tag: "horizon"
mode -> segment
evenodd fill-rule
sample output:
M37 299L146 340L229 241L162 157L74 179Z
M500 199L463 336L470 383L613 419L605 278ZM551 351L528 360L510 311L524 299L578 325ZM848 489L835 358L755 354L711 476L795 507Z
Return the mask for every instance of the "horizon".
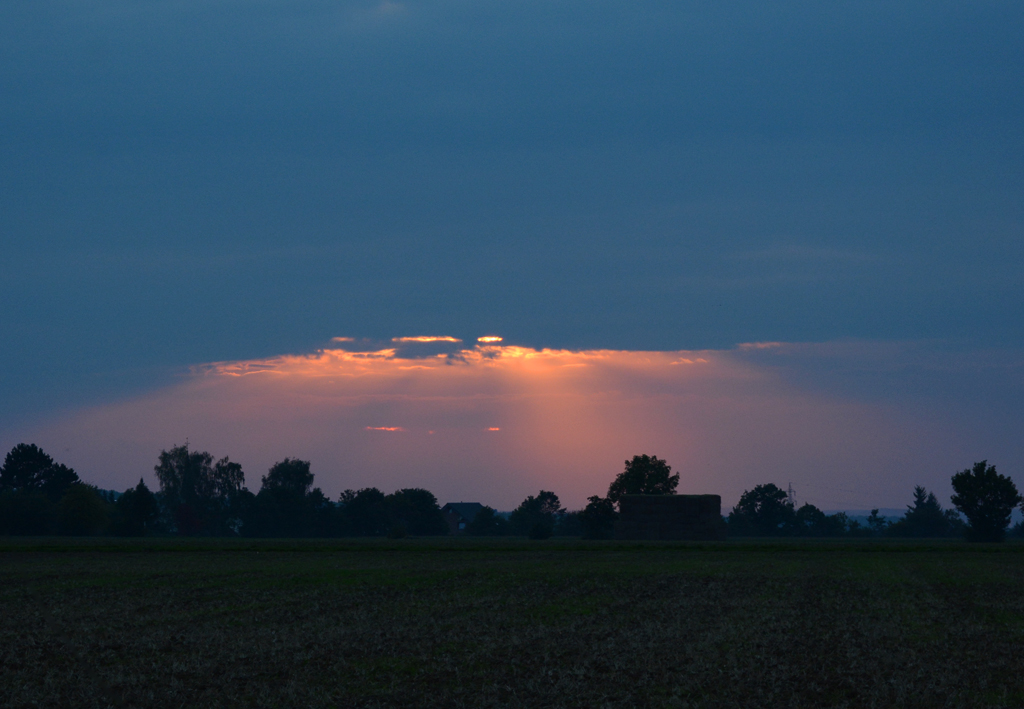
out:
M574 507L605 489L626 458L641 452L665 457L682 476L681 490L716 492L727 506L758 482L790 483L822 509L902 507L918 483L949 499L949 475L985 458L1016 480L1024 476L1024 54L1024 4L1000 0L954 3L689 2L386 0L187 0L139 4L128 0L19 0L0 4L0 245L0 446L31 439L99 485L121 487L150 475L158 452L186 439L259 475L286 455L309 459L324 490L422 485L442 496L471 494L506 509L544 485Z
M176 383L135 397L67 412L0 436L3 447L31 439L100 488L123 489L142 477L154 488L152 468L158 452L182 443L240 463L253 480L284 456L310 460L318 484L332 500L344 489L425 487L444 501L473 498L497 509L510 509L538 489L551 489L573 510L604 491L626 459L643 452L665 458L681 476L679 493L718 493L729 510L743 491L766 482L797 488L800 498L824 510L902 508L918 483L948 501L950 475L985 457L1012 478L1024 450L1012 430L992 428L1006 408L984 411L998 388L1014 412L1021 406L1006 382L1021 386L1019 361L1013 354L960 351L931 343L744 343L728 350L681 351L565 350L526 348L489 335L486 341L448 336L404 336L377 342L337 336L312 353L194 365ZM928 395L899 392L910 380ZM981 437L987 438L984 455L971 454Z

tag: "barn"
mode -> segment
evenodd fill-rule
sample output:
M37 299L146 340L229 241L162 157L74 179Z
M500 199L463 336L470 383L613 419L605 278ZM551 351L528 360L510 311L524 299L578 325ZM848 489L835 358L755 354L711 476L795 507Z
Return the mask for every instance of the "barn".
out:
M468 525L484 507L481 503L473 502L458 502L456 503L446 503L441 510L449 526L451 534L455 535L463 533Z

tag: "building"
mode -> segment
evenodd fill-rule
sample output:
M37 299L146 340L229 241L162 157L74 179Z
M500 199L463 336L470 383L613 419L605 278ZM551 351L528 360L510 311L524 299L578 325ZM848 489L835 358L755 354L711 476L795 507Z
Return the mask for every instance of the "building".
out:
M451 534L455 535L463 533L466 527L484 507L481 503L473 502L458 502L456 503L446 503L441 509L450 528Z
M615 525L615 538L629 540L723 540L726 534L725 523L721 516L721 498L717 495L624 495L619 502L619 518Z

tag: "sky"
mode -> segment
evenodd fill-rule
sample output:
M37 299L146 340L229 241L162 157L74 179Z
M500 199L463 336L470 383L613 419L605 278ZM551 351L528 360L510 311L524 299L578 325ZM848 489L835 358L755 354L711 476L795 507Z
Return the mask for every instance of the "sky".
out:
M543 486L575 505L604 490L626 457L645 452L669 459L689 491L722 493L724 505L758 482L793 483L800 497L826 508L901 507L921 483L948 499L950 474L984 458L1023 482L1021 368L1024 358L1024 4L1013 2L472 2L7 0L0 13L0 446L32 439L95 483L120 489L151 473L158 451L184 441L243 462L251 488L271 463L288 455L309 458L324 490L415 485L506 509ZM394 342L410 336L444 336L460 342Z

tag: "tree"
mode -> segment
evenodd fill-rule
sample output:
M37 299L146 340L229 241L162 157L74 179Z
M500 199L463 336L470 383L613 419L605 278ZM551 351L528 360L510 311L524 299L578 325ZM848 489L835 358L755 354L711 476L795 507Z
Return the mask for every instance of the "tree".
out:
M129 488L117 500L114 507L114 520L113 527L114 533L120 536L143 536L154 531L159 517L159 506L156 498L140 477L139 484L134 488Z
M787 533L795 522L796 515L793 505L786 492L772 483L755 486L751 491L745 491L729 516L729 533L741 536L777 536Z
M884 534L889 526L888 520L884 517L879 515L879 508L873 508L867 520L868 528L872 535L877 536Z
M632 494L644 494L653 495L674 494L679 481L679 474L672 475L670 466L662 459L644 454L635 456L630 460L625 460L625 468L610 485L607 496L616 506L623 495Z
M310 469L310 462L297 459L286 458L271 467L267 475L262 477L262 489L273 490L285 490L300 496L304 496L310 493L314 480L314 476Z
M614 533L614 524L618 516L614 504L611 499L598 496L590 496L588 500L588 504L581 513L581 521L584 539L611 539Z
M17 444L6 456L3 466L0 470L0 490L23 491L34 491L42 493L52 502L57 502L73 484L80 482L78 475L74 470L56 462L39 447L33 444Z
M54 504L43 493L32 490L6 490L0 490L0 536L13 535L42 535L51 533L53 528Z
M963 536L966 534L967 526L963 518L958 510L954 508L945 509L943 513L947 523L950 536Z
M1010 478L997 473L995 466L990 466L984 461L974 463L974 467L956 473L952 478L952 485L955 493L952 497L953 504L967 519L966 535L969 541L990 542L1002 541L1010 521L1012 509L1022 502L1021 496Z
M388 511L384 493L376 488L365 488L357 491L349 490L342 492L339 498L339 508L338 513L340 532L346 536L382 536L387 533L388 525Z
M93 536L104 532L109 522L109 515L106 504L94 487L83 483L74 483L57 504L57 526L60 534L75 536Z
M913 503L909 505L903 518L890 526L889 533L897 536L918 537L940 537L949 535L951 529L950 518L942 508L933 492L929 492L922 486L915 486Z
M582 510L577 510L573 511L565 511L557 517L553 532L553 536L571 537L580 537L583 535L582 516Z
M319 488L313 488L314 477L308 461L287 458L271 466L267 475L263 476L261 489L249 506L247 520L243 527L248 535L278 537L299 537L322 536L333 532L336 510Z
M389 532L402 537L406 534L428 536L447 535L450 530L435 496L425 489L409 488L396 491L385 498L389 521Z
M477 513L470 522L466 525L465 534L472 536L502 536L508 533L508 521L497 513L492 507L484 506Z
M173 514L179 533L192 535L202 532L217 534L226 533L244 486L244 474L240 465L232 462L226 457L213 464L213 457L207 452L192 452L185 446L177 446L168 451L161 451L155 472L160 483L164 502Z
M807 503L796 510L791 525L792 531L799 536L822 537L831 537L842 536L847 533L849 527L856 522L851 522L845 513L840 512L829 516L812 504ZM782 534L790 530L786 527L782 526Z
M566 511L561 506L558 496L554 492L541 490L537 496L528 496L510 515L509 522L514 534L530 536L534 538L546 538L551 536L558 517Z

